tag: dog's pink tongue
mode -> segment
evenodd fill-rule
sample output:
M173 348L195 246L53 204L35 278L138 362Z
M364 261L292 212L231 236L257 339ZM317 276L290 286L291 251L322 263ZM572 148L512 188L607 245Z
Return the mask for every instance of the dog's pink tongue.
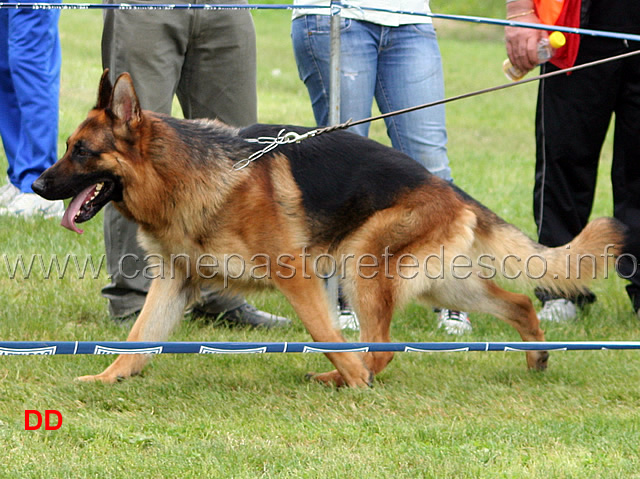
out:
M94 185L87 188L73 198L73 199L67 208L62 218L61 225L66 228L79 234L83 234L83 230L79 229L75 224L75 217L78 212L87 199L91 197L95 189L95 185Z

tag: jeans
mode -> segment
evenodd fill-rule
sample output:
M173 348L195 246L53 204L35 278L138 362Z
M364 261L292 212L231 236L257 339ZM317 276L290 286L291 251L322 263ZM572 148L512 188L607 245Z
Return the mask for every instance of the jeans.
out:
M381 112L385 113L442 99L445 95L441 59L433 24L414 24L392 27L343 18L341 22L341 99L340 110L341 122L351 119L356 120L370 117L374 96ZM439 105L385 119L388 134L394 147L420 163L432 173L450 182L451 176L446 147L447 138L444 105ZM316 123L322 127L328 124L329 103L330 17L322 15L306 15L292 21L292 42L300 77L308 88ZM368 136L369 122L350 128L353 133Z

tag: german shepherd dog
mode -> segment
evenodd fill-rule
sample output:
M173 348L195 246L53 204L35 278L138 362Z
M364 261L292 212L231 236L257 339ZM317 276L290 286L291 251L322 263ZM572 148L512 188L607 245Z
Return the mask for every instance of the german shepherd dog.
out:
M239 130L211 120L181 120L141 109L130 75L123 73L112 86L105 71L100 84L97 105L67 140L67 153L34 182L33 190L48 200L72 198L61 225L78 232L76 224L89 220L108 202L139 225L139 241L148 252L175 264L172 273L154 279L142 311L127 338L131 341L164 341L203 286L227 287L235 292L274 286L285 295L315 342L345 341L333 324L323 276L336 274L360 321L360 339L364 342L388 342L393 310L413 299L434 306L492 314L512 325L524 341L545 341L530 297L503 290L492 278L505 276L569 294L583 290L596 273L602 277L609 258L621 254L625 228L614 219L603 218L593 221L568 245L551 249L538 244L454 186L434 176L409 157L393 149L348 132L335 131L276 147L242 169L233 167L265 146L249 140L277 136L281 130L303 134L311 129L292 126L256 125ZM392 352L326 353L336 370L311 376L322 383L365 387L392 360ZM101 374L78 378L109 383L141 372L149 355L121 355ZM528 367L539 370L547 368L547 351L526 352ZM599 260L594 274L579 274L579 255Z

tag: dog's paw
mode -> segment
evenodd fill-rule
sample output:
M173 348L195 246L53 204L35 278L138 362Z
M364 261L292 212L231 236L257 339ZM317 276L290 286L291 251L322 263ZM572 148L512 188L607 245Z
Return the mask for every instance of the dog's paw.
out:
M308 373L305 378L315 381L320 382L326 385L331 386L344 387L342 386L357 387L371 387L373 383L374 374L365 369L365 375L361 377L357 377L347 382L342 375L336 370L332 371L318 374L314 373Z
M342 376L337 370L333 370L333 371L325 373L309 373L305 375L306 379L314 381L319 382L327 386L332 386L341 387L345 385L344 380Z
M101 382L105 384L113 384L124 378L112 375L98 374L100 375L90 375L82 376L75 378L75 381L80 382Z
M542 371L546 370L548 366L549 354L547 351L536 351L532 352L527 352L527 360L528 368L534 370L538 371Z

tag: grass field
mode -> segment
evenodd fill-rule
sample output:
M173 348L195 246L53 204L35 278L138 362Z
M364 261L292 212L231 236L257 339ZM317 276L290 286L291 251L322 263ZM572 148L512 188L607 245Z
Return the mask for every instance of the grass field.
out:
M75 376L100 372L113 358L92 356L4 357L0 360L0 464L1 478L159 478L174 477L251 478L470 477L599 478L640 477L640 388L640 359L637 352L554 352L546 373L528 373L522 353L399 354L369 390L337 390L304 381L305 372L326 370L330 364L320 355L160 356L139 377L111 386L73 382ZM112 323L99 290L107 283L105 267L81 279L73 261L92 258L97 269L103 252L101 216L85 225L85 235L74 235L52 221L0 218L0 339L5 340L122 340L129 329ZM533 123L535 85L525 85L447 105L450 160L457 185L533 236L531 196L534 164ZM259 119L263 122L314 124L306 92L297 75L290 44L288 12L254 12L259 42ZM65 11L60 18L64 60L61 98L60 153L66 138L94 103L101 66L99 51L101 13L96 11ZM505 82L500 67L505 54L500 28L438 22L448 97ZM631 312L622 281L614 277L593 287L600 300L572 323L545 325L547 340L637 340L640 324ZM172 339L190 341L305 341L310 339L299 322L283 332L221 328L201 321L184 321ZM412 305L393 319L394 341L447 341L452 339L437 329L434 313ZM474 330L464 341L518 341L515 331L491 317L472 315ZM24 431L24 410L57 409L63 416L63 426L57 431ZM611 162L610 140L604 150L594 216L611 214L611 192L608 179ZM499 16L504 2L459 2L443 4L447 12ZM275 293L252 296L250 300L261 308L294 318L294 313L282 297ZM46 274L47 262L72 254L67 274ZM36 258L31 274L10 274L19 258ZM374 124L372 136L387 143L383 123Z

